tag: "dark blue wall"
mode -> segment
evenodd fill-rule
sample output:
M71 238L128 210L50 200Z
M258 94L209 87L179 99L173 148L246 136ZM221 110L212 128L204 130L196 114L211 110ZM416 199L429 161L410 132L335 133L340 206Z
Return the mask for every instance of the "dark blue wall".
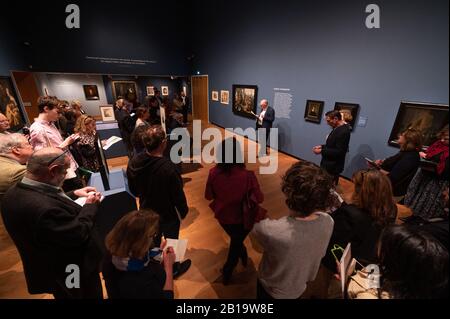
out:
M27 68L31 66L33 71L54 72L69 72L111 74L177 75L190 75L190 63L187 58L190 54L190 47L186 41L190 33L189 8L185 3L174 0L162 1L151 0L145 1L130 0L126 1L89 1L85 0L69 1L47 1L24 3L19 1L8 4L8 9L0 11L0 18L7 27L0 31L0 38L2 45L0 52L0 72L2 73L18 65L10 58L21 55L19 66ZM64 10L69 3L76 3L80 6L81 29L67 29L64 24L68 14ZM107 63L102 63L98 60L87 59L86 57L96 57L156 61L155 64L138 65ZM3 32L15 34L4 42ZM7 53L3 53L3 47L7 48ZM23 45L26 41L30 45Z
M421 101L449 104L449 66L448 1L436 0L342 1L299 1L288 3L281 1L239 1L217 0L196 2L196 29L194 69L209 75L209 90L231 90L233 84L246 84L257 85L259 89L258 99L267 98L273 104L274 88L290 88L294 98L291 119L277 119L274 124L279 130L280 149L295 156L318 163L321 159L311 152L312 147L323 143L330 130L324 119L320 125L303 121L306 99L325 100L325 112L334 108L335 101L361 104L359 115L369 118L366 127L356 127L353 132L344 175L351 176L352 172L365 165L362 156L381 159L398 151L388 146L387 141L397 113L401 100ZM233 115L230 105L226 107L210 100L210 121L224 127L254 127L254 121ZM381 30L370 30L365 27L365 5L376 2L381 8Z

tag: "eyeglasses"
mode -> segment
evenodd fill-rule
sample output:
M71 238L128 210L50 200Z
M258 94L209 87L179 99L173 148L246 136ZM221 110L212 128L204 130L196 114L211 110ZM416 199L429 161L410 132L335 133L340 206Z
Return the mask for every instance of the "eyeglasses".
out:
M47 167L48 167L57 160L62 157L69 152L69 149L66 149L64 152L57 156L53 158L47 163Z

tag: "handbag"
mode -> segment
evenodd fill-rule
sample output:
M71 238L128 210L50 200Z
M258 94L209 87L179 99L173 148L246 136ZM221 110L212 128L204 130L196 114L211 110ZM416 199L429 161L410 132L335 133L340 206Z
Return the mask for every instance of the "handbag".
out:
M264 219L265 219L267 211L264 208L260 207L258 202L250 187L249 175L247 175L247 189L243 199L242 205L243 221L244 228L249 231L253 229L254 224Z

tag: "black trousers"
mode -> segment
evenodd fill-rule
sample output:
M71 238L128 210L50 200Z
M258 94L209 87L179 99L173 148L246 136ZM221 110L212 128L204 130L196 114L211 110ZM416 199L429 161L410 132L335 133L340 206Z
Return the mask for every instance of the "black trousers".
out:
M64 180L64 182L62 186L62 188L66 193L72 191L83 188L84 186L83 182L81 178L77 176L77 177L70 179Z
M163 236L166 238L175 239L179 239L180 221L177 219L175 219L170 221L166 221L162 223L160 223L159 230L159 234L155 240L155 247L159 247L161 243L161 237Z
M64 277L56 281L55 286L52 293L55 299L103 299L102 285L100 278L99 273L96 272L88 275L81 274L80 283L80 288L74 288L70 289L66 286Z
M270 128L266 128L266 148L270 146ZM260 149L259 153L262 155L265 155L267 152L267 150L265 149ZM263 127L257 123L256 125L256 129L257 133L258 134L258 129ZM258 139L258 136L257 134L256 138Z
M246 230L242 224L232 224L228 225L224 224L221 224L222 228L224 229L231 239L230 244L227 260L224 266L223 270L224 276L231 276L232 273L237 264L238 264L239 258L246 260L247 258L247 251L245 246L243 242L249 233L249 230Z

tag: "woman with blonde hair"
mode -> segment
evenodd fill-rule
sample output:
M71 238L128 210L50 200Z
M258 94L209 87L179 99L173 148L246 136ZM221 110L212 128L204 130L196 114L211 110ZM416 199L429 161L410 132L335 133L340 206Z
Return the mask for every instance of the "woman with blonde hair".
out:
M80 127L79 134L80 138L77 144L77 150L81 158L81 166L93 172L98 172L100 168L99 160L97 154L96 145L97 139L96 126L96 122L94 118L87 116L82 123Z
M353 176L354 188L351 204L343 203L341 207L332 214L335 223L327 254L323 260L323 264L332 271L336 271L336 261L331 251L335 244L343 248L349 243L351 243L352 255L355 259L362 263L368 264L376 262L376 245L380 234L384 227L395 222L397 213L397 207L393 197L392 189L390 181L387 176L375 169L357 171Z
M109 298L114 299L122 298L145 299L173 299L173 266L175 259L175 254L173 248L169 247L162 252L162 262L155 259L161 252L166 242L155 248L155 240L159 230L159 215L151 210L140 210L130 212L119 220L106 238L106 246L109 256L103 268L103 273Z
M374 163L382 172L388 176L392 183L393 193L396 197L404 196L411 181L419 168L420 162L420 157L419 152L421 151L422 143L422 135L420 131L413 129L407 129L399 135L398 143L400 147L400 152L395 155L384 160L376 160Z

